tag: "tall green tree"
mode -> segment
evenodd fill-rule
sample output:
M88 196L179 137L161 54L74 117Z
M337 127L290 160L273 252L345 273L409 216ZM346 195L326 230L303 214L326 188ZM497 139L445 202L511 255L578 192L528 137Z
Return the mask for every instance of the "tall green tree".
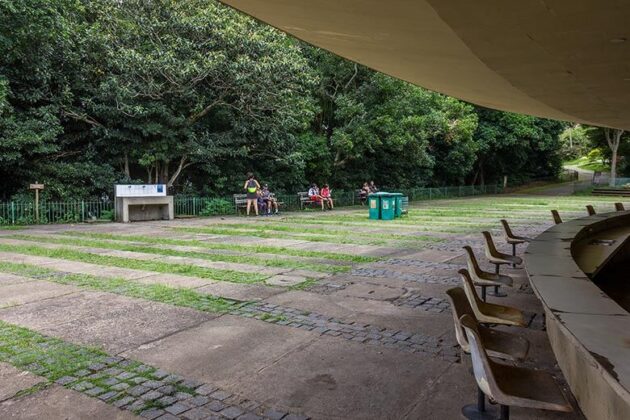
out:
M86 99L86 110L94 124L94 130L104 140L100 143L122 161L122 167L129 177L130 160L146 169L146 182L165 182L171 187L185 169L194 165L210 167L231 160L262 158L280 164L290 165L287 152L296 132L305 129L311 116L312 104L306 90L314 80L297 44L278 32L215 2L158 0L150 2L133 0L117 3L102 1L95 16L101 33L95 38L106 39L104 51L96 47L96 62L102 54L105 58L102 68L93 69L101 75Z
M477 112L479 119L479 124L474 136L478 145L477 160L471 182L484 184L490 180L494 182L498 181L504 176L514 180L533 178L555 177L561 169L561 160L559 135L567 127L566 123L529 116L492 110L478 107Z

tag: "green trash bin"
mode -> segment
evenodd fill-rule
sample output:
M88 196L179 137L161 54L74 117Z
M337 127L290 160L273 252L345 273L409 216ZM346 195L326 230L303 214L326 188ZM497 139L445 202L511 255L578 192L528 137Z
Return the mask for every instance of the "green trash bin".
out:
M369 194L368 199L369 219L377 220L381 218L381 199L380 194Z
M395 218L396 208L396 199L394 195L389 193L381 193L380 197L381 201L381 220L392 220Z

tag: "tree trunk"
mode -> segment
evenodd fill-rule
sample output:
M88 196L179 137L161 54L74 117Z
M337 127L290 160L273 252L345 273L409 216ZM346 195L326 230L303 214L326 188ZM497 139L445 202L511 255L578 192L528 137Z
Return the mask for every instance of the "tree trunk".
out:
M607 142L612 152L611 167L611 173L610 177L609 186L613 187L616 183L616 177L617 155L620 142L622 136L625 130L617 129L613 129L605 128L604 131Z
M474 174L472 181L471 180L471 185L473 185L474 186L477 180L479 173L479 169L477 169Z
M167 188L168 188L172 187L175 181L184 169L189 166L193 164L191 163L186 163L187 159L187 155L184 155L180 160L178 167L172 177L168 180L167 184Z
M124 165L123 169L125 174L127 178L130 178L130 173L129 162L128 153L126 150L124 153L123 162Z
M147 184L151 184L152 176L152 167L147 167Z
M614 187L616 183L616 176L617 156L617 148L616 148L612 150L611 169L611 173L609 185Z
M168 181L169 177L169 161L164 161L162 164L161 168L162 170L161 181L162 183L166 183Z

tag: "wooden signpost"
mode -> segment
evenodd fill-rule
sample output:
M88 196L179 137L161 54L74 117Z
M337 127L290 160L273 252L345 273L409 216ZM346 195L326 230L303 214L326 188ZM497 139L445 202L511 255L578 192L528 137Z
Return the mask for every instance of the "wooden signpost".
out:
M39 191L44 189L44 184L40 184L36 182L36 183L30 185L29 189L34 190L35 190L35 217L36 223L39 223Z

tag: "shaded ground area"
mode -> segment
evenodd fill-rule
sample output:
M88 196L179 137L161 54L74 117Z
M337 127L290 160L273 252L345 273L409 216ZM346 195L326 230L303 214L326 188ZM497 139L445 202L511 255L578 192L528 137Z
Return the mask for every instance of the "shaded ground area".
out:
M459 418L460 407L475 400L475 384L455 342L450 311L444 291L460 284L456 271L464 265L461 247L470 244L483 260L480 230L490 230L505 250L498 219L507 218L517 233L533 237L551 225L550 209L557 208L565 219L585 215L584 204L593 203L598 211L612 210L613 199L582 197L495 196L426 202L413 207L406 218L390 222L368 221L366 208L339 211L293 213L271 218L225 217L128 224L70 225L46 226L0 232L0 418L78 418L200 418L278 419ZM520 269L512 269L515 285L507 297L489 299L526 310L531 325L517 331L533 343L527 365L552 370L559 381L563 381L548 343L538 303ZM581 419L579 413L559 414L513 409L512 419Z

